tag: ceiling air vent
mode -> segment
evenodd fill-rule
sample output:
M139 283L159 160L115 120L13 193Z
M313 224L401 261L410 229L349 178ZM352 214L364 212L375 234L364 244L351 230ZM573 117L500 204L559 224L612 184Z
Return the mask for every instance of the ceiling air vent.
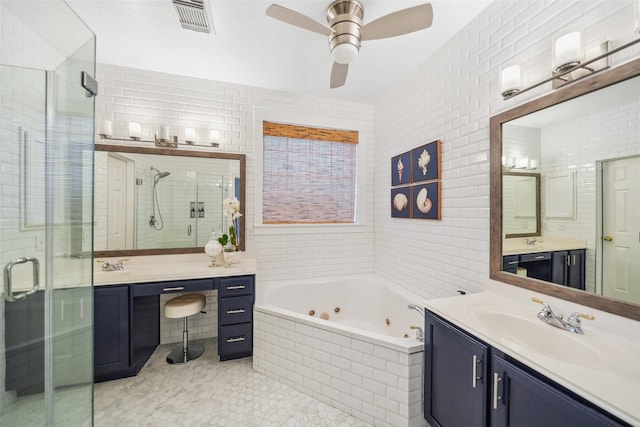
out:
M172 0L176 10L180 23L183 28L195 31L209 33L215 33L213 30L213 24L210 13L207 9L207 5L204 0Z

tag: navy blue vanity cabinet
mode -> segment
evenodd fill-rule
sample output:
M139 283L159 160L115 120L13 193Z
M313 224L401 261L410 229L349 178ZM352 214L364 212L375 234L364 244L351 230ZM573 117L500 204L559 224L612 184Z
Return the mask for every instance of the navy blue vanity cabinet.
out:
M491 421L491 427L538 427L543 426L618 427L626 425L617 421L598 411L586 403L582 399L535 375L526 368L499 355L494 355L492 361L492 370Z
M586 249L576 249L578 250L560 251L552 252L552 275L551 282L583 290L585 289L585 263Z
M427 310L425 325L424 417L432 427L621 427L628 425L553 381Z
M424 417L432 427L485 427L487 422L486 405L488 389L486 380L488 369L488 346L435 315L427 311L425 322L425 370L424 393Z
M94 288L94 381L96 382L125 377L131 368L130 335L129 285L115 286L98 286Z
M516 274L517 272L518 265L519 261L519 255L505 255L507 256L503 256L503 268L502 270L506 272Z
M255 275L223 278L217 279L218 299L218 354L221 361L251 356L253 347L253 310Z
M44 392L44 380L45 376L44 363L44 291L39 291L24 299L11 302L5 300L4 305L5 326L4 335L6 354L5 382L4 386L7 391L15 391L17 396L22 396Z

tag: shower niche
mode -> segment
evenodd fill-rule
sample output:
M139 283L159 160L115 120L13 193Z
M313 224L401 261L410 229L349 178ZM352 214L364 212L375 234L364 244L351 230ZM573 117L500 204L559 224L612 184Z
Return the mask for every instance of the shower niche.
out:
M203 248L212 232L222 234L229 226L229 219L223 214L223 199L236 196L241 201L241 161L233 159L149 154L145 152L127 152L122 151L95 151L95 179L96 183L95 200L94 246L96 251L154 250L186 248Z

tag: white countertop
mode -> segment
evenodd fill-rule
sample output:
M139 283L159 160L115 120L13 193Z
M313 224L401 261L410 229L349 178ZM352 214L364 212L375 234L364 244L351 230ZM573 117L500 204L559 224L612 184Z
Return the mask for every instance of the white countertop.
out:
M426 308L465 330L490 345L521 362L632 425L640 425L640 326L639 322L527 290L489 280L482 293L423 301ZM573 312L580 312L595 315L595 320L582 322L583 335L578 335L547 325L535 316L542 306L531 301L532 296L549 303L554 311L567 316ZM529 331L518 336L508 332L509 325L503 325L484 321L477 315L482 312L516 317L541 323L542 329L532 324L536 337ZM537 340L545 343L537 347L526 342ZM558 346L564 347L566 342L567 350L558 350Z
M576 239L554 238L542 236L535 239L539 239L534 245L526 245L526 238L513 238L503 239L502 250L503 255L511 255L558 251L580 249L587 249L587 242L584 240Z
M243 252L239 263L226 267L216 266L210 268L211 260L206 254L188 254L123 257L128 259L124 264L124 271L102 271L100 263L96 262L94 273L94 286L177 280L246 275L256 274L256 258L249 253ZM120 258L104 258L104 260L114 263Z

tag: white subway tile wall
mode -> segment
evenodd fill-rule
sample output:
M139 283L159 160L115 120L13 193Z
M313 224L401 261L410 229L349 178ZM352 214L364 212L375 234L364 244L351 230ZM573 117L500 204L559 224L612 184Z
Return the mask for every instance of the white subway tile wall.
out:
M298 323L262 312L254 312L254 370L275 378L297 390L310 395L357 418L377 426L406 426L417 427L426 425L422 415L422 402L423 352L409 353L385 347L345 335Z
M502 65L521 63L526 85L548 77L551 67L551 51L553 37L568 27L581 29L587 46L609 39L616 45L631 40L633 28L632 1L516 1L496 0L425 63L418 73L389 92L375 106L375 210L375 271L427 298L454 295L456 290L480 291L489 271L489 117L552 90L548 84L508 101L502 101L499 84L499 70ZM442 139L442 222L389 218L390 157L435 139ZM612 57L613 65L629 60L640 53L637 47Z

